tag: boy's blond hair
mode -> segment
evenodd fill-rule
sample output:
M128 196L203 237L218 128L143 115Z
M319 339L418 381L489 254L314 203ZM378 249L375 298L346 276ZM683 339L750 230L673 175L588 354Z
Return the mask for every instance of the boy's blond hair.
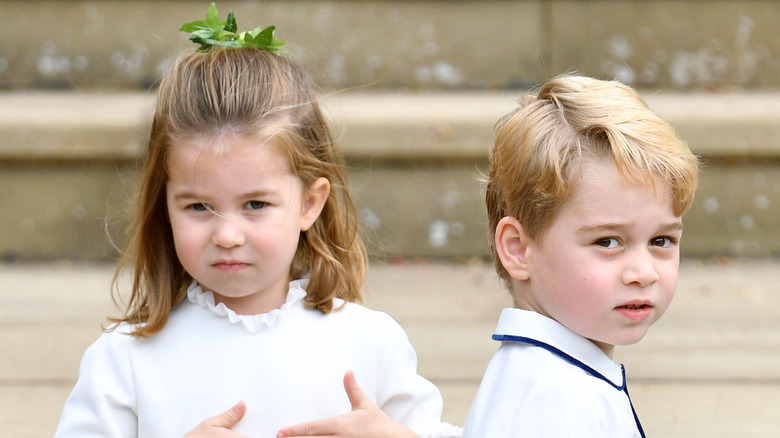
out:
M583 159L612 159L623 177L634 181L652 184L656 179L667 183L672 189L671 197L674 215L682 216L692 204L697 181L698 160L670 126L653 113L635 90L616 81L605 81L574 75L566 75L553 78L544 84L536 95L525 95L520 99L518 107L503 117L496 125L496 139L491 152L489 175L486 179L486 205L489 224L489 239L497 272L507 286L510 278L496 253L495 233L498 222L505 216L517 218L528 236L537 240L552 222L579 179Z

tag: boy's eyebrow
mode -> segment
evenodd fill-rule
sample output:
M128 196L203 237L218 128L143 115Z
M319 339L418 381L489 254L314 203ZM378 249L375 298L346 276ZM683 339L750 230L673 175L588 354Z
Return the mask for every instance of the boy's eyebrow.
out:
M631 228L631 224L623 223L607 223L591 226L584 226L576 230L581 233L597 233L609 231L622 231ZM676 221L664 224L663 224L658 228L658 232L665 233L665 232L682 231L683 229L683 225L682 221Z
M665 224L661 227L660 226L659 231L664 232L679 231L683 231L683 224L681 220L680 221L676 221L671 223Z

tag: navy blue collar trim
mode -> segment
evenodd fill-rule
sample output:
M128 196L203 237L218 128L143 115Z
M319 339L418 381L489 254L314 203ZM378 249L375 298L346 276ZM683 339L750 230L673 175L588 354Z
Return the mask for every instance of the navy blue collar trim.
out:
M629 401L637 428L642 438L646 437L645 433L634 408L628 391L625 373L625 368L622 364L620 365L623 379L622 386L616 385L609 379L593 368L572 356L553 346L532 338L518 336L493 334L492 339L498 341L519 342L542 348L562 358L581 369L592 376L597 378L607 383L614 388L625 393Z

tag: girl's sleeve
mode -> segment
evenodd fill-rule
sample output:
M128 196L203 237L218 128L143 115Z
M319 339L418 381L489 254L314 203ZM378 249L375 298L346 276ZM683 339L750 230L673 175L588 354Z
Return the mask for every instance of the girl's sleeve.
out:
M393 319L386 315L388 320L382 365L377 384L377 404L390 418L405 425L424 438L456 438L461 436L462 429L441 420L443 401L440 391L434 384L417 373L417 356L404 331Z
M56 433L55 438L137 437L137 416L134 402L135 397L130 364L125 343L132 341L130 337L114 331L103 335L87 349L82 359L77 382L65 404Z

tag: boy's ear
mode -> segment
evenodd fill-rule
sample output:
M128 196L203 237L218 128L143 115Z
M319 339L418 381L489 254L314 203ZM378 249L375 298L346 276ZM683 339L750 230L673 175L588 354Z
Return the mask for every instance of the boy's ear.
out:
M522 225L519 220L513 217L504 217L499 222L496 228L495 237L496 250L499 258L502 264L512 278L519 280L528 280L530 277L528 258L528 245L530 240L525 233Z
M320 177L313 182L311 186L304 191L304 198L302 203L301 222L301 231L306 231L312 226L319 216L328 198L330 190L330 184L328 178Z

